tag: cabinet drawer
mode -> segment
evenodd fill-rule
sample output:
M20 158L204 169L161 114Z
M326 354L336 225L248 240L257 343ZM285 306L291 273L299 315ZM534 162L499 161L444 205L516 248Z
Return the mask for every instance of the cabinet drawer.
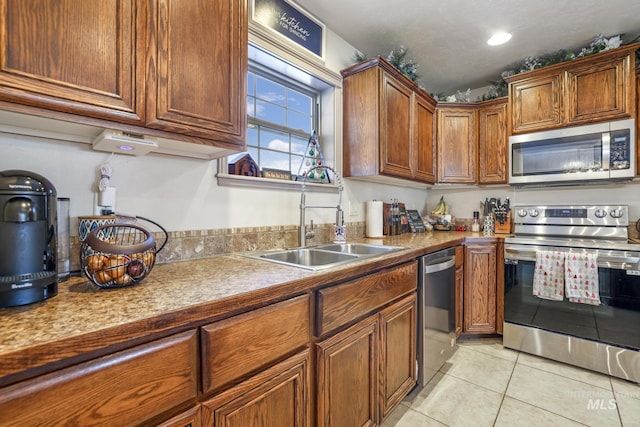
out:
M305 295L278 303L205 326L201 330L203 378L203 392L207 394L247 375L292 352L308 343L310 339L309 295Z
M159 416L163 413L190 400L194 402L197 395L197 333L193 330L74 366L21 383L15 384L0 391L0 412L4 423L23 426L59 425L139 425Z
M321 290L317 292L317 321L316 330L318 336L357 319L407 293L417 289L417 261L396 268L385 270L348 282Z

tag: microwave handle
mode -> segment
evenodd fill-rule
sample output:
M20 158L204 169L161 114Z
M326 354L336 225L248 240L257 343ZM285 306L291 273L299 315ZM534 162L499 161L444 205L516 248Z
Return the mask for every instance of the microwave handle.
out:
M602 135L602 169L608 171L610 168L610 132L603 132Z

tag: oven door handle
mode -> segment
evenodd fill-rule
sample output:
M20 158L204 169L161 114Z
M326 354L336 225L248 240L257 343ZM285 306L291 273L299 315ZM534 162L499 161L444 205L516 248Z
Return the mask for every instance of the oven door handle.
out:
M598 267L622 270L640 270L640 254L619 251L607 250L608 251L595 250L591 253L596 253L598 257ZM556 251L564 253L587 253L590 251L584 250L569 250L563 248L529 245L505 245L504 253L505 263L513 263L513 261L536 261L536 252L541 251Z

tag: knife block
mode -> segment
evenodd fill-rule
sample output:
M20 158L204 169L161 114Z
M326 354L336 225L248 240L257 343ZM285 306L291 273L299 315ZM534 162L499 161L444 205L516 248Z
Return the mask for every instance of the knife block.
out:
M498 234L510 234L512 231L512 226L511 228L512 223L511 218L511 211L509 211L508 213L507 211L507 216L505 222L501 224L499 221L495 220L495 233Z

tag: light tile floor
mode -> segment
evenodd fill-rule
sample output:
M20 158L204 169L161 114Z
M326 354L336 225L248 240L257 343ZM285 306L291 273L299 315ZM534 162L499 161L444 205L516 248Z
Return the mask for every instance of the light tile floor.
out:
M436 376L422 389L412 391L385 421L381 427L464 426L482 427L487 426L505 427L552 426L640 427L640 385L561 363L504 348L499 340L493 339L461 341L458 349Z

